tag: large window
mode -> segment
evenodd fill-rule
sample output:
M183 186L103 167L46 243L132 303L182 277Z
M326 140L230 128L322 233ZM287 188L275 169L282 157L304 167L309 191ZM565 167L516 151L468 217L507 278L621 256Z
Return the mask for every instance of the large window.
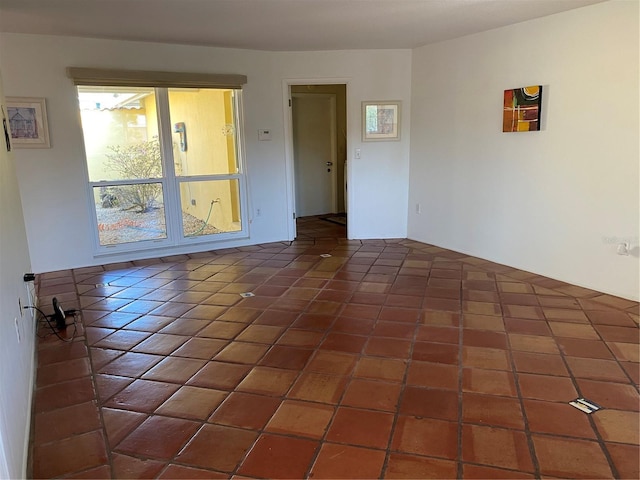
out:
M240 88L159 88L119 85L80 85L78 94L84 138L92 213L95 221L97 251L125 250L230 238L247 235L244 207L245 186L240 147Z

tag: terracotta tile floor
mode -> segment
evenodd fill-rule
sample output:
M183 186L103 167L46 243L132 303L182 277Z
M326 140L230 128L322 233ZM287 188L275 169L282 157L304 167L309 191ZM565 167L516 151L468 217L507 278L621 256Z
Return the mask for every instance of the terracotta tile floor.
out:
M457 478L638 478L639 401L638 303L409 240L346 241L343 227L315 218L300 219L298 241L48 273L38 276L40 303L47 306L55 294L66 309L82 309L78 335L68 344L51 335L39 340L31 466L33 478ZM605 408L589 416L566 403L582 395Z

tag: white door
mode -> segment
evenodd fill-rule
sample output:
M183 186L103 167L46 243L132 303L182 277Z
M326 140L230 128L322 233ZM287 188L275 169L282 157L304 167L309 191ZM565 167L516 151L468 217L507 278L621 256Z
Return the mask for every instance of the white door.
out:
M292 101L293 142L296 200L295 211L297 217L309 216L336 213L336 159L337 155L336 140L336 107L335 94L293 94Z

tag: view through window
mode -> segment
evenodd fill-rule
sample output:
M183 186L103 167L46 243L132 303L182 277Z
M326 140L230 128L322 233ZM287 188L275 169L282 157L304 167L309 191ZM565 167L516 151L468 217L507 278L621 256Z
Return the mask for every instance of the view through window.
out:
M123 248L142 247L151 243L179 244L199 239L207 240L244 234L243 210L244 180L241 165L239 130L239 90L229 89L123 87L81 86L78 91L90 189L92 194L97 243L99 249L118 247Z

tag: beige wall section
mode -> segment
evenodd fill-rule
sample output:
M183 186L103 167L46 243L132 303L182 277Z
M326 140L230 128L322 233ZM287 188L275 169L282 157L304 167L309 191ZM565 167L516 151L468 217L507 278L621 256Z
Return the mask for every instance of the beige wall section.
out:
M235 129L226 129L228 124L233 124L233 111L229 112L231 91L227 90L200 89L191 91L181 90L169 90L169 100L172 126L176 175L185 177L197 175L228 174L236 174ZM181 183L180 195L183 212L204 221L222 231L240 231L238 209L239 195L234 181L202 181ZM180 151L180 134L175 132L175 124L180 122L185 124L187 144L186 151Z
M144 97L141 101L146 118L147 135L147 139L151 139L155 136L159 135L157 120L157 112L156 99L155 94Z
M345 212L345 169L344 167L347 160L347 138L346 134L347 130L346 107L346 85L342 84L328 85L291 85L291 93L320 94L336 94L337 138L337 159L338 163L336 173L337 191L337 208L338 212Z
M179 150L180 137L178 133L173 133L174 150L175 160L182 168L175 173L185 176L235 173L235 168L231 173L229 167L229 147L224 130L226 124L224 90L209 90L179 91L169 90L169 96L172 130L177 122L184 122L186 126L187 140L187 149L184 153Z
M238 158L236 150L236 132L234 127L233 135L226 135L227 143L229 173L239 172L240 168L238 162ZM224 98L225 120L226 125L235 125L234 102L234 92L230 90L224 92ZM238 182L231 182L230 187L231 198L238 200L231 203L232 219L235 222L240 222L240 215L239 186Z

